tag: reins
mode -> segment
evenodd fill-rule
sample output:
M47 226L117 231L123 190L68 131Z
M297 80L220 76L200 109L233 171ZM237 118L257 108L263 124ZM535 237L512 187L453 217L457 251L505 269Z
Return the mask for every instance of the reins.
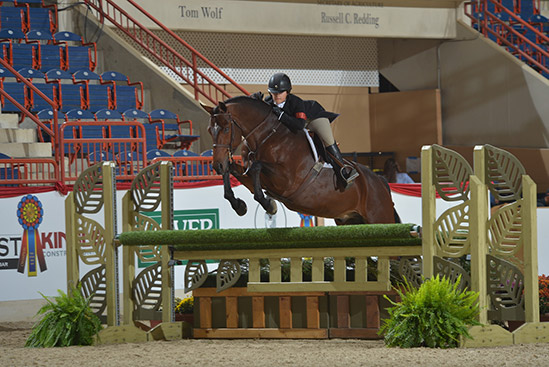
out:
M231 124L231 135L229 144L218 144L214 141L213 148L217 147L228 148L231 161L232 160L232 156L235 151L243 144L250 150L250 154L255 154L255 151L276 133L281 123L280 121L273 127L271 129L268 135L258 144L257 144L255 149L252 149L248 141L252 135L262 127L267 121L270 114L270 110L263 120L256 126L245 136L243 138L241 142L233 148L233 142L234 138L233 129L233 125L239 128L242 133L244 133L244 130L232 116L230 112L228 112L217 114L213 114L211 118L214 119L218 116L227 116ZM216 135L216 141L217 139L217 133Z

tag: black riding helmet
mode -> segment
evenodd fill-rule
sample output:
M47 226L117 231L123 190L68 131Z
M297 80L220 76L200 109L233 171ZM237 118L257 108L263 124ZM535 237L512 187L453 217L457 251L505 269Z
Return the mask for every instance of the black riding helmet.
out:
M290 78L286 74L282 73L275 73L270 79L268 85L268 91L271 93L275 93L290 92L292 88Z

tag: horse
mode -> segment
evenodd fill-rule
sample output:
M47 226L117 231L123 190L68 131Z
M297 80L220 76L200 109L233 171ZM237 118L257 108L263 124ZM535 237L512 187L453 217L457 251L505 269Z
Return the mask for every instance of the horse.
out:
M238 215L243 215L248 211L243 200L236 198L230 184L230 174L248 188L267 213L274 214L277 210L275 198L291 210L316 216L335 219L337 225L399 222L387 181L363 165L352 162L359 174L352 185L344 190L338 182L333 169L314 157L313 152L304 129L294 133L280 122L268 104L263 101L246 96L237 96L218 103L216 107L201 105L210 115L208 130L213 140L213 169L223 177L224 195ZM240 147L244 166L234 163L233 156Z

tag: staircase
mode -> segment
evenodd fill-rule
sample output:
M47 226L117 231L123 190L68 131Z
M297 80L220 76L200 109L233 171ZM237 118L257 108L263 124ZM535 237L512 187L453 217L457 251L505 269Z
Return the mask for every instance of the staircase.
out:
M10 114L4 113L0 115L0 152L10 157L19 158L52 157L52 147L51 143L38 142L36 130L35 128L19 128L18 123L19 116L16 114Z
M464 3L465 15L471 19L472 26L486 37L490 39L549 79L549 19L541 14L540 0L473 0Z

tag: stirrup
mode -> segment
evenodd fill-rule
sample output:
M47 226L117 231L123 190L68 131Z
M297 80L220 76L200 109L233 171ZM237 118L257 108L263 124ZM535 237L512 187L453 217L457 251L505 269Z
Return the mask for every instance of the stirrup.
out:
M352 166L345 164L341 167L340 172L341 176L347 183L348 184L352 183L359 175L359 174ZM346 170L347 168L350 170L349 177L346 178L344 172L345 168Z

